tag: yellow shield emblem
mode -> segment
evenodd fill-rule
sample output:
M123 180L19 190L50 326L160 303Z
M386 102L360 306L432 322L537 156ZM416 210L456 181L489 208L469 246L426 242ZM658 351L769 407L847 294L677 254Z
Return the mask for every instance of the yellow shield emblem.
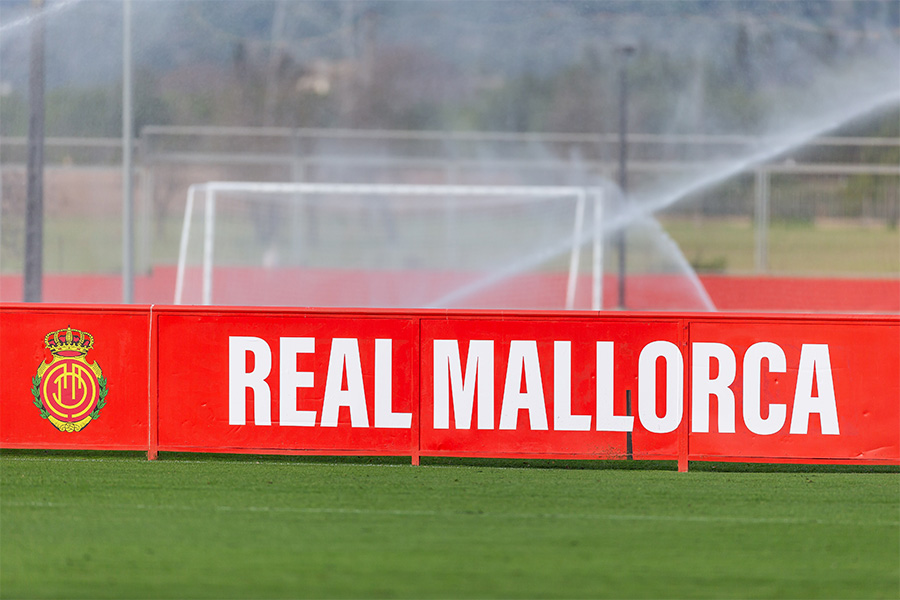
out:
M93 420L98 418L107 394L107 383L97 362L89 363L85 357L94 344L94 337L86 332L68 327L47 334L43 342L53 357L49 362L41 362L32 381L32 393L35 405L40 411L41 417L47 419L59 430L65 432L78 432Z

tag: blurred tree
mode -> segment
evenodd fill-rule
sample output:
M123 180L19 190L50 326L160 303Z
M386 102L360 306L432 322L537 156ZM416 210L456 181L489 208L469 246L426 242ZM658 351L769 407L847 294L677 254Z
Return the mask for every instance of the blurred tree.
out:
M47 136L98 137L120 137L122 128L121 105L121 82L114 85L100 85L89 87L58 87L46 93L46 123L45 130ZM153 72L143 67L135 73L134 81L135 89L134 98L135 134L139 133L142 126L150 124L163 125L173 123L173 112L171 106L157 93L158 79ZM27 102L16 93L3 99L0 123L0 135L23 136L27 128Z

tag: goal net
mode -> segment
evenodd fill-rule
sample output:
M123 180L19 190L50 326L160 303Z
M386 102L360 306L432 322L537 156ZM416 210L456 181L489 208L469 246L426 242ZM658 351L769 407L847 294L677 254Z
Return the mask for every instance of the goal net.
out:
M180 241L174 302L178 304L394 308L600 309L602 296L601 189L578 187L209 182L189 187Z

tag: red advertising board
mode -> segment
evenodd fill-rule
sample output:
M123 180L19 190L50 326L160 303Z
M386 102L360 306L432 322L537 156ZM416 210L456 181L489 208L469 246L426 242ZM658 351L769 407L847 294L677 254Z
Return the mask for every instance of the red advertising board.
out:
M464 317L422 320L421 354L421 449L425 455L532 456L583 458L625 458L628 453L628 438L631 434L634 458L675 459L678 451L678 434L683 412L683 324L680 319L592 318L561 316Z
M144 450L148 447L149 423L148 382L149 346L148 342L149 314L147 307L20 305L0 308L0 446L7 448L89 449Z
M217 311L167 308L154 312L158 352L157 356L158 450L244 452L417 455L417 325L414 320L397 316L342 312L337 314L253 309Z
M425 456L676 459L683 470L690 460L733 460L751 462L846 462L900 465L900 317L829 317L709 314L687 315L567 312L427 311L415 312L293 309L18 305L0 305L0 448L34 448L147 450L151 458L161 451L336 454Z
M897 461L900 456L900 329L896 320L878 319L729 318L719 317L710 319L696 318L690 328L692 376L690 459L763 461L789 458L796 460L819 459L842 460Z

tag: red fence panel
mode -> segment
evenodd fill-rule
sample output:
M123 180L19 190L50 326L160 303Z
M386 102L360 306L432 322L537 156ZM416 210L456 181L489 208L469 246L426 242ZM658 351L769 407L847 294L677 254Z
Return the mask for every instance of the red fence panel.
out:
M191 451L416 455L417 431L416 378L417 370L417 322L407 317L347 311L334 313L315 311L248 309L210 310L165 308L153 311L158 345L158 449Z
M510 314L505 317L464 315L439 319L423 318L421 340L421 453L428 455L599 458L624 458L627 453L627 437L632 434L634 458L675 458L677 454L677 428L681 422L683 390L682 320L671 318L601 318L584 315L559 314L552 316ZM632 398L630 412L626 401Z
M677 459L682 470L690 460L733 460L751 462L854 462L866 464L900 464L900 317L850 317L483 311L376 311L289 309L24 305L0 305L0 447L9 448L105 449L163 451L388 455L503 457Z
M825 459L900 462L900 328L896 319L858 318L730 318L696 318L690 327L692 378L690 459L762 461Z
M148 405L149 315L147 307L102 306L3 305L0 311L0 446L9 448L146 450L148 445L149 425Z

